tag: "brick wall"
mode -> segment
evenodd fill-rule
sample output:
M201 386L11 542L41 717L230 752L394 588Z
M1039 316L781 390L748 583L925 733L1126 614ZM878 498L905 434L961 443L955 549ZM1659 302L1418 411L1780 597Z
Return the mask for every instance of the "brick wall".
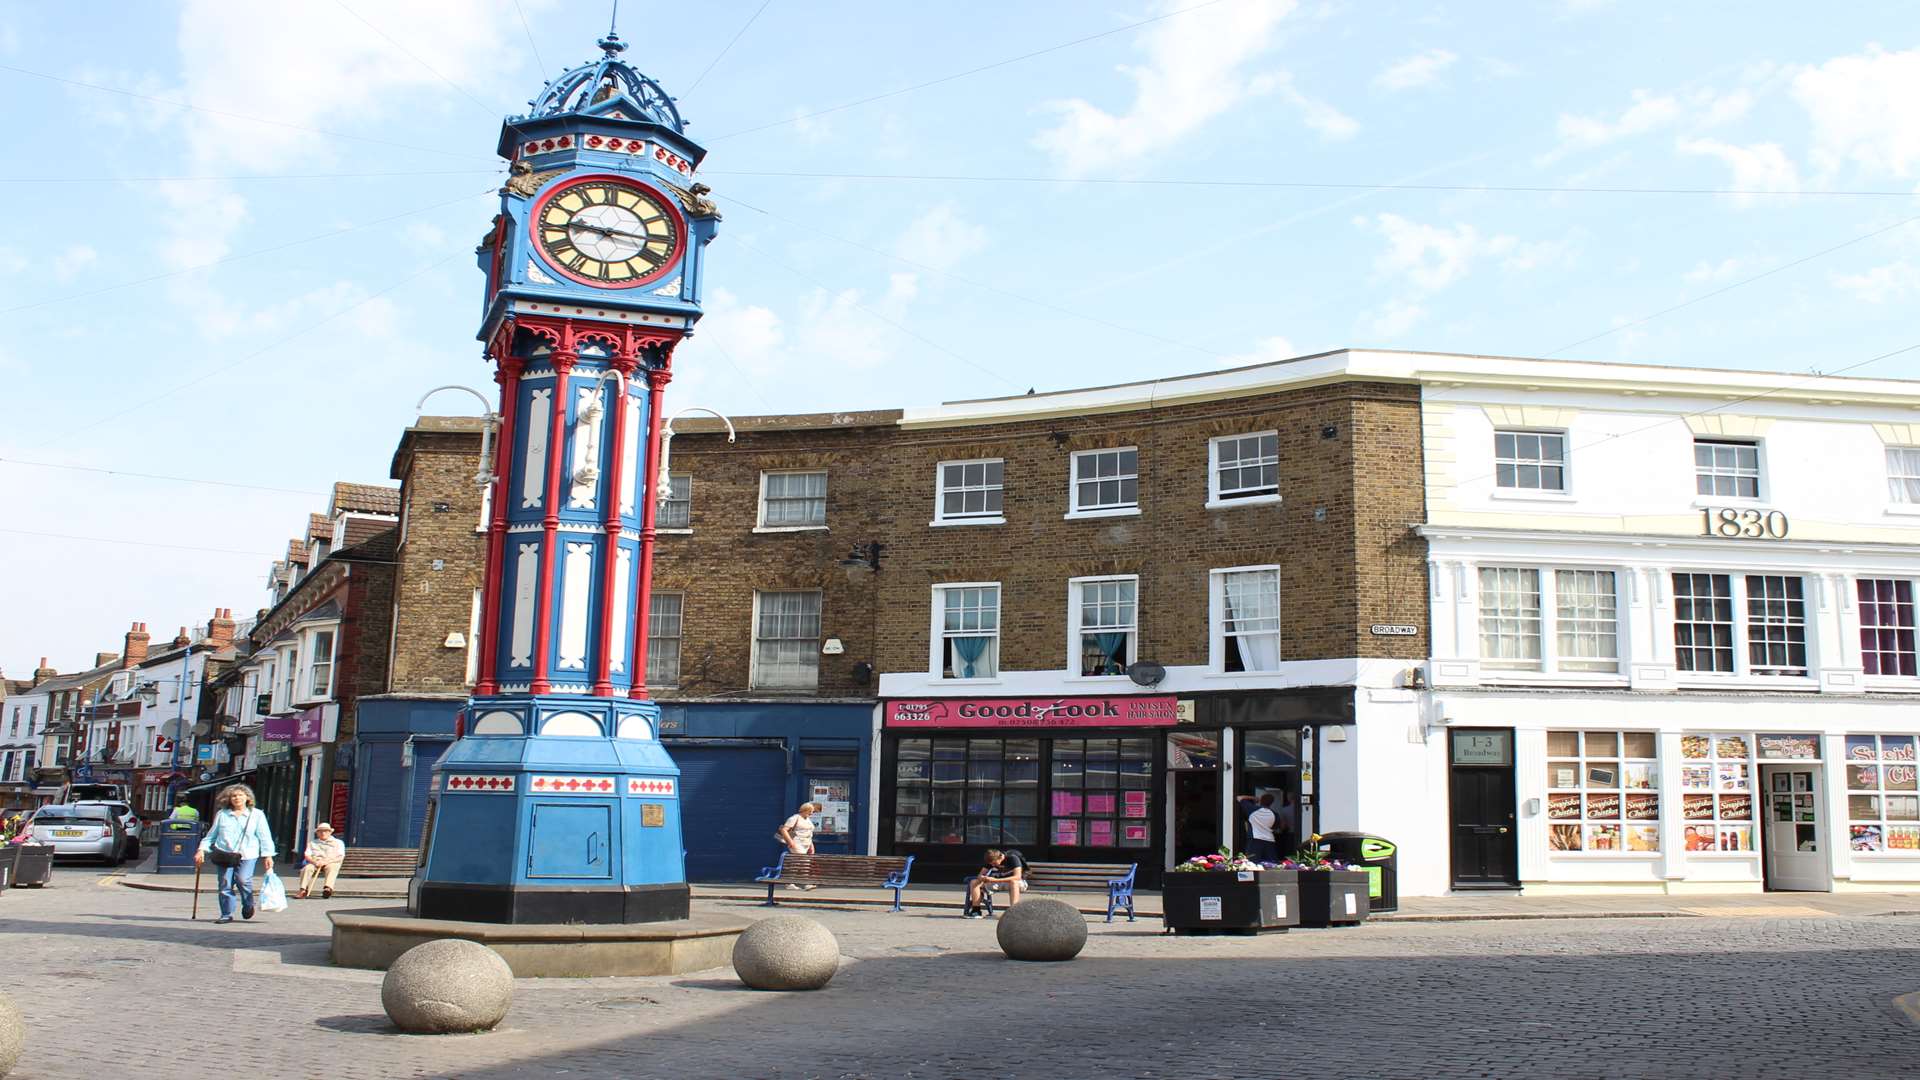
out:
M480 466L481 438L478 419L459 417L424 417L404 436L394 460L393 478L401 482L405 537L396 550L393 656L386 692L464 695L467 691L468 650L474 646L447 647L449 634L469 636L474 592L484 579L486 534L478 531L484 495L473 479Z

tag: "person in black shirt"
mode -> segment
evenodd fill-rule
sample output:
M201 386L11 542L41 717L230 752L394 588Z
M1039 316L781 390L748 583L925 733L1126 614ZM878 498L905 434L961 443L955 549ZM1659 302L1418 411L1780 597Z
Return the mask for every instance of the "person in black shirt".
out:
M1009 892L1009 905L1017 903L1024 886L1025 859L1016 849L989 849L985 854L985 864L969 885L968 898L963 914L967 918L984 918L984 896L988 890Z

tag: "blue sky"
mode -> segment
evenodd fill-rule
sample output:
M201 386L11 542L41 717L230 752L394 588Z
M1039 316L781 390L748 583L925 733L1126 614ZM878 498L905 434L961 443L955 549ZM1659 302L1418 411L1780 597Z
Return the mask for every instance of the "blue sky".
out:
M726 218L709 260L708 317L677 357L671 404L745 413L884 407L1155 377L1349 345L1802 371L1834 370L1912 343L1920 277L1920 155L1920 38L1909 6L1750 4L1365 4L1243 0L941 5L732 0L673 5L627 0L620 23L633 61L679 97ZM498 123L562 69L594 56L607 5L570 0L184 1L8 6L0 17L0 89L9 107L0 263L8 332L0 340L0 666L23 677L41 654L75 669L139 619L162 631L260 605L267 566L335 479L379 482L421 392L446 382L491 387L473 335L482 281L469 253L493 214ZM1860 370L1861 375L1920 377L1920 353ZM96 473L90 468L223 480L234 488ZM1702 189L1755 195L1571 189Z

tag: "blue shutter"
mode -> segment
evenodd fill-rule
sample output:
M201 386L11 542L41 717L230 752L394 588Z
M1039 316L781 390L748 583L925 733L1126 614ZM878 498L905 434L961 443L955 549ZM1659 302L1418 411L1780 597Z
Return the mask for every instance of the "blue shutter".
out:
M669 743L669 752L681 771L682 826L688 880L706 882L751 881L762 868L777 862L779 846L772 836L794 807L787 806L788 786L785 751L761 745L730 747L710 745L678 746Z
M350 841L356 845L374 848L402 846L401 827L404 810L405 778L401 765L401 744L362 742L355 776L362 789L360 812L353 825Z
M428 741L415 738L413 745L413 760L407 834L397 846L417 848L421 842L433 776L433 767L451 743L447 741Z

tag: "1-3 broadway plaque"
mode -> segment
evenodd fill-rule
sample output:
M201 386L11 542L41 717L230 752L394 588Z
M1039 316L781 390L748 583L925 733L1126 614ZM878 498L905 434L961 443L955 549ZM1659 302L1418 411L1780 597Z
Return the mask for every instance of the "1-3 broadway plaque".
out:
M1169 694L1117 697L1005 698L916 700L888 701L885 723L888 727L963 728L1010 728L1173 726L1179 718L1175 697Z

